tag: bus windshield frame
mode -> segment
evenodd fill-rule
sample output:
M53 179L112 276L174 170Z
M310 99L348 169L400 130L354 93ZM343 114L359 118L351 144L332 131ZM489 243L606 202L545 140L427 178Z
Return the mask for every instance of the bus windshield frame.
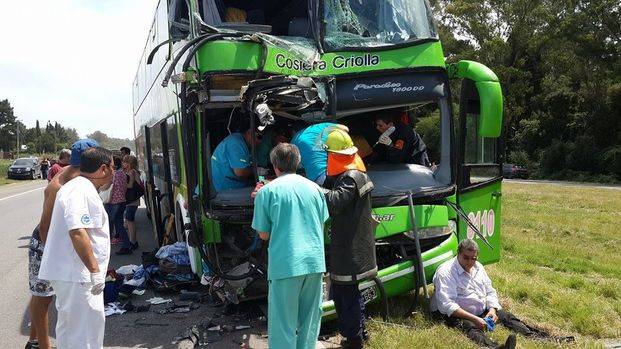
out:
M387 0L383 1L367 0L320 0L321 31L320 38L321 44L325 52L362 50L383 50L412 45L423 42L439 40L438 34L428 0Z

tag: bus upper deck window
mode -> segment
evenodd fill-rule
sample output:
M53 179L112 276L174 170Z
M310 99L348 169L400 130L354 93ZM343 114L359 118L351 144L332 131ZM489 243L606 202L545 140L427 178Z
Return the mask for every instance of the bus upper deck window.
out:
M172 38L185 38L190 32L190 25L188 5L186 0L174 0L170 2L169 12L169 16L170 34Z

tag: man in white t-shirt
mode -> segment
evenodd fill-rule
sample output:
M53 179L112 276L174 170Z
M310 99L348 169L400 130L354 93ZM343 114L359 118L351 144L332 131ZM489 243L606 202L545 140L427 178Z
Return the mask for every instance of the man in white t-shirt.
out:
M80 175L66 183L58 192L55 201L46 243L39 272L39 278L50 281L56 293L56 304L58 315L56 330L58 348L103 348L105 323L103 292L106 273L110 255L110 241L108 219L101 199L98 194L98 189L111 181L113 177L112 154L109 150L99 147L93 147L83 152L80 161Z

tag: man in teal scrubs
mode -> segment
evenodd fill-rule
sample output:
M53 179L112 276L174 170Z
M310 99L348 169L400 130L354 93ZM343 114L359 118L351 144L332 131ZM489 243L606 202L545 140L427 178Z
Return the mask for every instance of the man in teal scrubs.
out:
M331 127L337 127L337 124L328 122L311 125L302 129L293 136L291 143L297 146L300 152L302 165L306 173L306 177L321 186L326 178L327 156L327 152L322 147L328 135L326 128Z
M322 274L326 271L324 251L324 224L329 216L324 196L319 186L306 178L295 174L300 162L300 152L294 144L281 143L270 152L270 159L278 178L259 189L256 196L252 226L263 240L269 240L268 257L268 280L269 284L268 305L268 337L269 347L273 349L314 349L320 329L322 294Z
M230 134L217 146L211 158L212 180L216 192L229 189L241 188L251 186L251 180L253 176L251 151L249 149L253 140L253 131L246 126L244 131ZM254 143L259 144L260 140L255 136Z

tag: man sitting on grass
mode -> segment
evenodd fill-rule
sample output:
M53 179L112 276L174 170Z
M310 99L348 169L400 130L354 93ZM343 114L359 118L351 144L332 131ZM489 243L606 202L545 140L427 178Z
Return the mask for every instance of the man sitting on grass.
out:
M483 346L494 348L515 348L516 342L515 334L511 334L503 346L496 343L485 334L485 330L493 330L497 322L514 331L528 337L553 339L549 334L527 325L509 312L501 310L497 294L482 264L477 261L479 248L476 242L470 239L465 239L459 243L457 257L443 263L437 270L433 279L435 290L431 303L431 310L444 319L449 327L455 327L464 331L469 338ZM572 340L569 337L556 340Z

